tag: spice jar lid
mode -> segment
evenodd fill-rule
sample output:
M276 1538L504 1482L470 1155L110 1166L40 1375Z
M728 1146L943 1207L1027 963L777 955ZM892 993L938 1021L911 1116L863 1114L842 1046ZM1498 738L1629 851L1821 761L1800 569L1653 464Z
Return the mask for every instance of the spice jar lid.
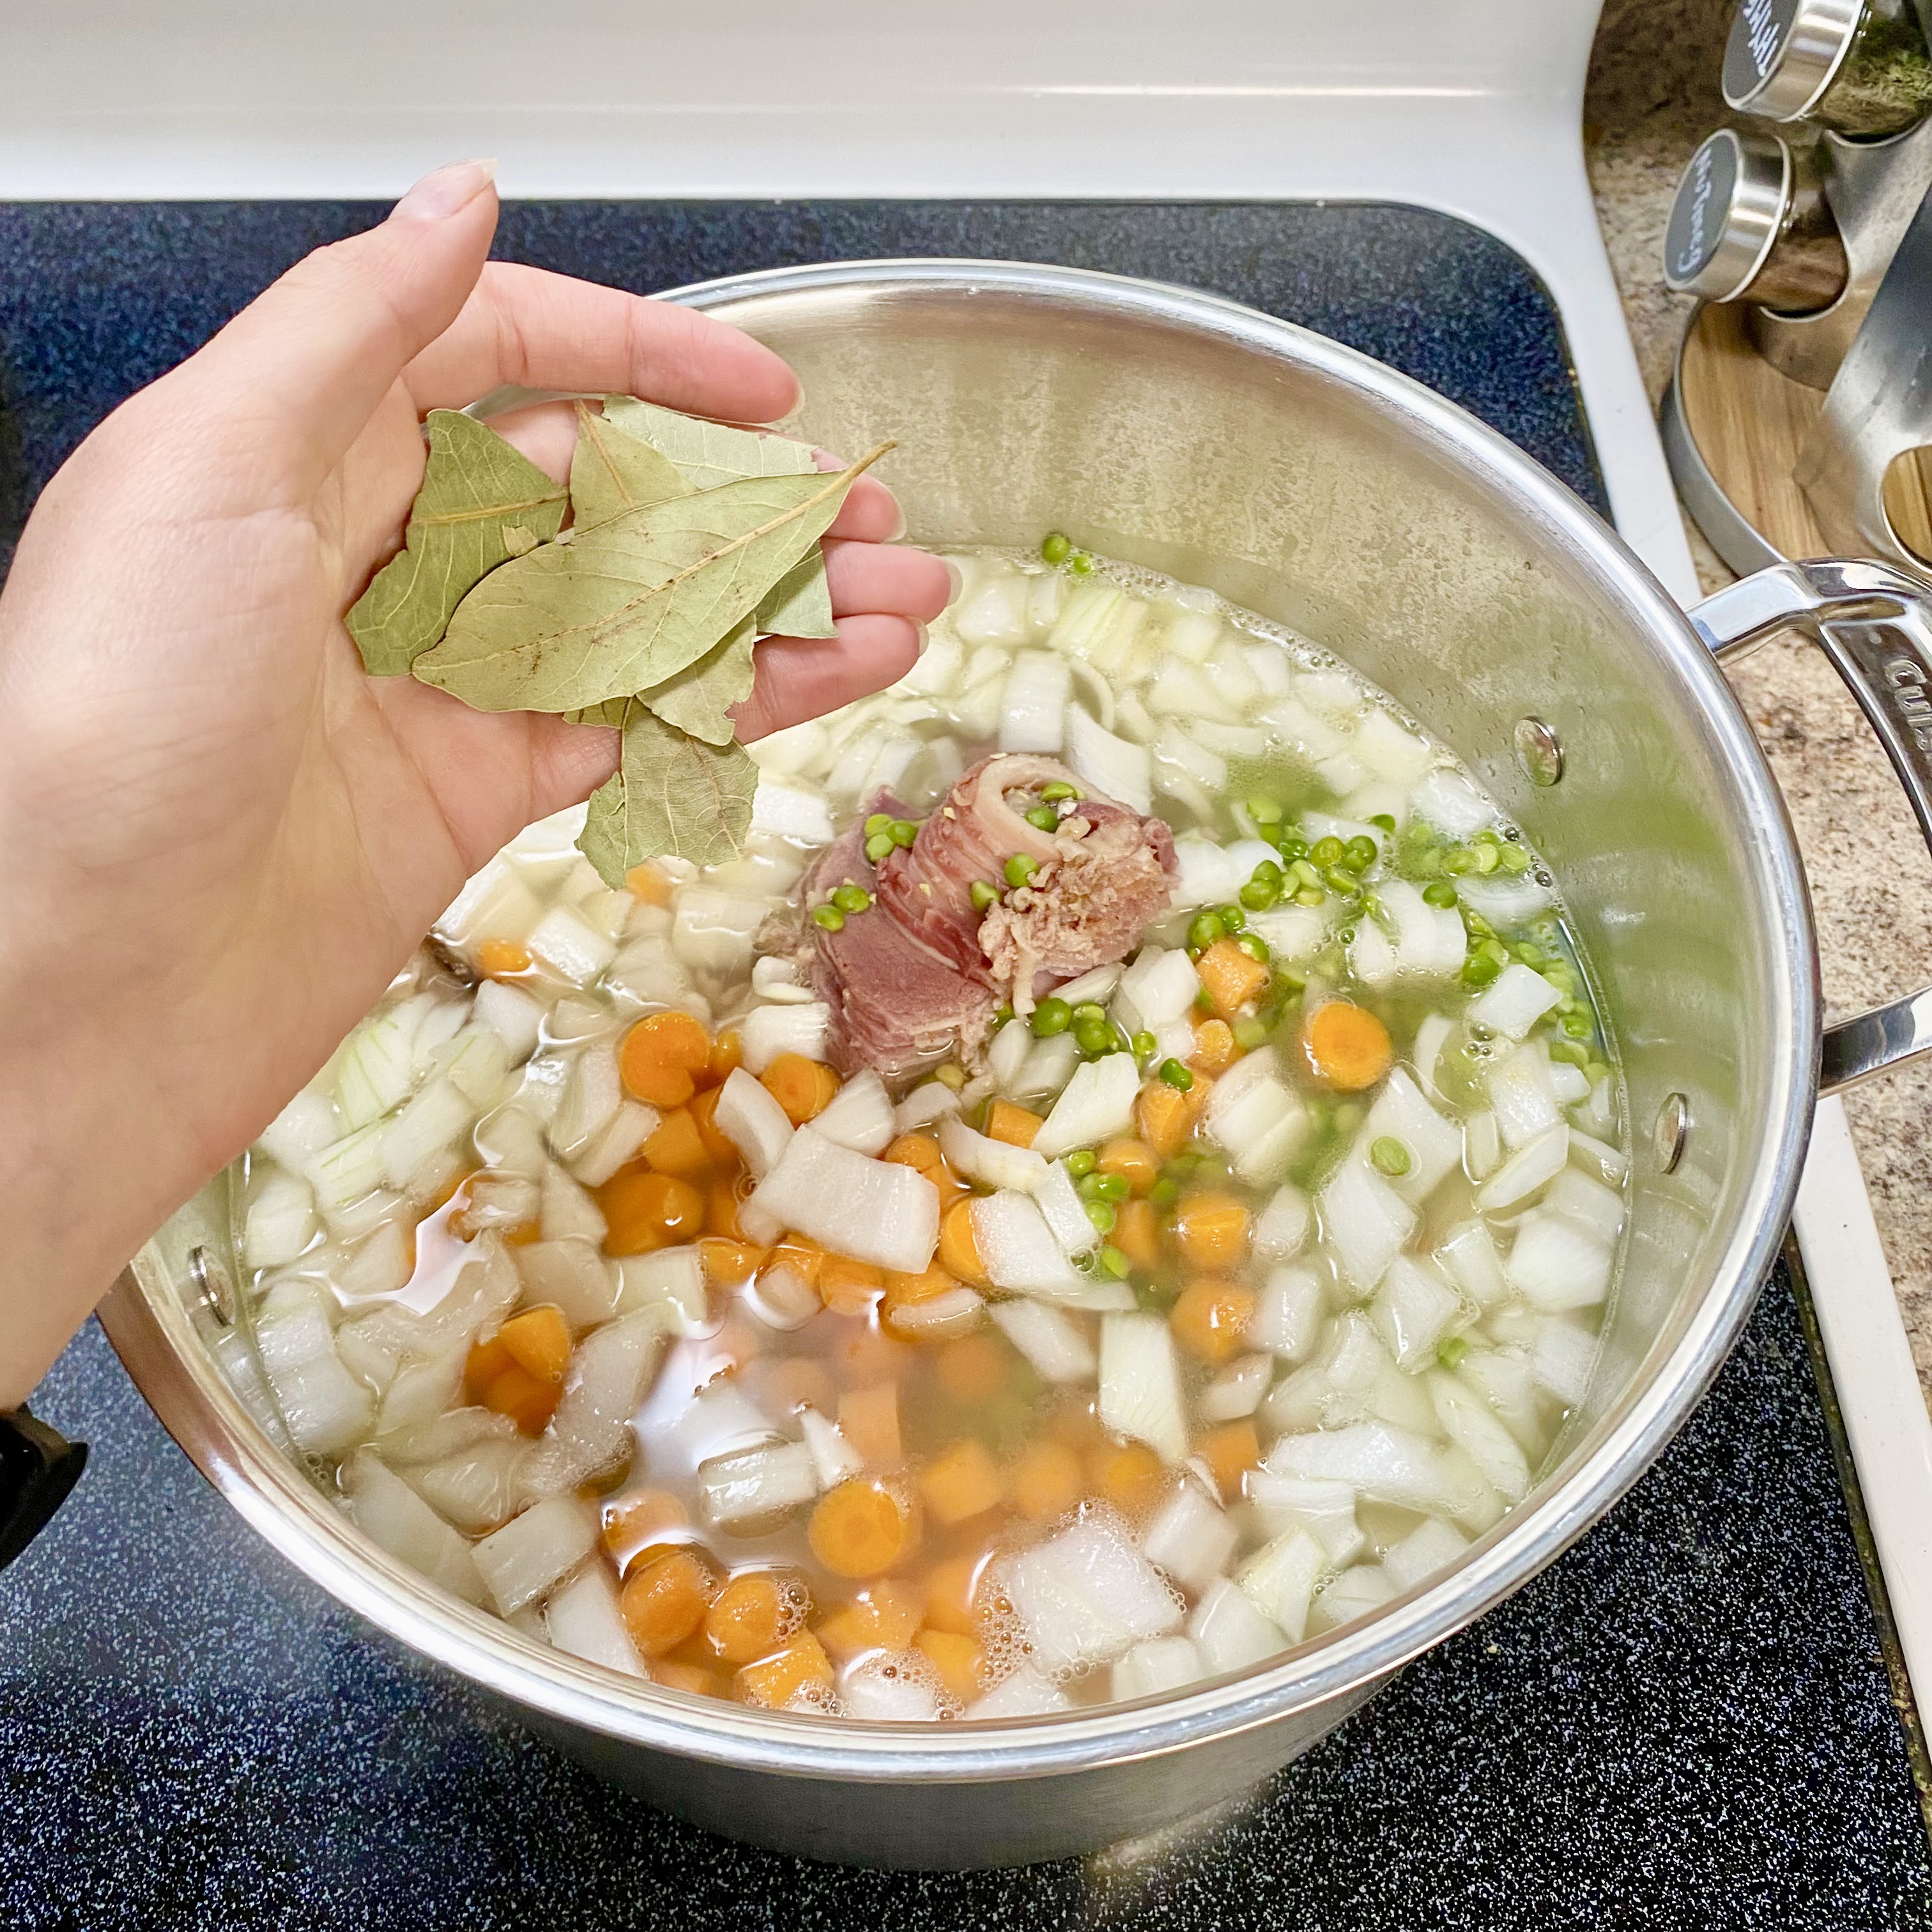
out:
M1793 172L1790 152L1781 139L1767 131L1724 128L1713 134L1696 149L1680 182L1666 226L1664 249L1665 280L1671 289L1720 302L1735 299L1754 281L1777 242L1789 210Z
M1832 83L1856 38L1865 14L1865 0L1739 0L1727 40L1722 70L1722 90L1732 108L1783 122L1802 116L1818 104Z

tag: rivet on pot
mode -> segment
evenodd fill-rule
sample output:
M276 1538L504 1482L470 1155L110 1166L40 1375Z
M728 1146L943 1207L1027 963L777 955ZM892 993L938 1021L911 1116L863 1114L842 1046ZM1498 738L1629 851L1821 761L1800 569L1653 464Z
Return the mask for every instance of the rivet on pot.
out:
M1519 761L1532 783L1541 787L1554 786L1562 776L1564 758L1560 741L1552 728L1540 719L1531 716L1518 720L1514 731L1514 741Z
M1654 1146L1659 1172L1667 1174L1673 1171L1681 1160L1690 1124L1690 1110L1684 1095L1674 1092L1667 1096L1659 1110L1653 1131Z
M232 1290L224 1271L212 1261L205 1249L198 1246L190 1251L187 1264L190 1276L212 1311L224 1326L233 1327L238 1315Z

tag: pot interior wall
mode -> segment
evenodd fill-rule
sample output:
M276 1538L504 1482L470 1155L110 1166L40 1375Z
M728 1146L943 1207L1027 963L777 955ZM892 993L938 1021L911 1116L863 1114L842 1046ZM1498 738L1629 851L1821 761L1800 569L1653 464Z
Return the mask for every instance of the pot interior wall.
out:
M1634 1207L1622 1283L1583 1425L1613 1409L1682 1329L1709 1290L1781 1114L1778 1052L1795 1024L1780 984L1780 921L1749 860L1755 839L1730 768L1683 676L1636 639L1658 618L1533 502L1473 477L1444 444L1432 448L1374 394L1259 352L1236 356L1209 330L991 286L878 291L850 284L718 301L717 310L772 344L801 374L803 431L844 452L897 439L879 472L902 496L914 536L930 542L1028 546L1054 527L1102 551L1202 584L1346 656L1456 752L1554 865L1619 1040L1637 1145ZM1564 752L1562 779L1550 789L1532 785L1513 753L1513 728L1527 715L1554 727ZM1688 1098L1694 1128L1675 1173L1659 1174L1649 1129L1671 1093Z

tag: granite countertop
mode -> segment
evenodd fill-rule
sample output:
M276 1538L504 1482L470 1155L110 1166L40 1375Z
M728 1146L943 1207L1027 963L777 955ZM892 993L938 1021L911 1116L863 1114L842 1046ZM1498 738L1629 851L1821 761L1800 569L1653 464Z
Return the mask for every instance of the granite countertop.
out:
M1856 1011L1932 979L1932 863L1889 766L1849 694L1815 649L1788 638L1766 645L1729 673L1783 791L1805 861L1820 933L1823 990L1832 1017ZM1586 101L1586 147L1598 212L1639 357L1653 401L1663 390L1692 302L1664 288L1660 268L1663 230L1677 180L1697 142L1730 116L1717 85L1732 0L1606 0ZM1932 1064L1922 1063L1849 1093L1845 1102L1923 1387L1932 1400L1932 1143L1924 1128L1932 1112ZM1694 556L1707 590L1733 575L1687 519Z

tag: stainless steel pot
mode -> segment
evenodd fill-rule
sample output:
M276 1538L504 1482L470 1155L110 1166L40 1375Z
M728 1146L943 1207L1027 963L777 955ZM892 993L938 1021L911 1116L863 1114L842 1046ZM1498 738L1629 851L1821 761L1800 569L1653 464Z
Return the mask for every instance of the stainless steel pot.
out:
M530 1725L664 1807L724 1833L814 1856L904 1866L962 1868L1040 1860L1144 1832L1234 1796L1324 1736L1405 1663L1520 1585L1601 1515L1655 1456L1710 1381L1744 1318L1786 1222L1817 1088L1822 1036L1810 914L1791 832L1762 759L1712 659L1791 623L1810 628L1848 676L1927 815L1932 647L1917 581L1874 565L1782 566L1719 593L1688 620L1615 536L1550 475L1466 414L1384 367L1318 337L1196 292L1050 268L958 261L847 265L734 278L675 297L737 322L786 355L803 378L803 430L836 449L898 438L890 473L916 534L939 542L1024 544L1059 526L1100 549L1201 583L1336 647L1448 740L1558 868L1621 1046L1638 1138L1628 1247L1595 1387L1530 1499L1477 1544L1460 1568L1267 1668L1156 1701L1035 1721L921 1728L812 1720L686 1698L585 1667L434 1592L363 1538L254 1424L216 1365L224 1330L192 1251L221 1252L216 1198L185 1208L140 1256L103 1310L110 1334L143 1393L192 1458L270 1543L379 1628L508 1701ZM1838 1028L1822 1041L1828 1077L1840 1083L1932 1046L1932 993Z

